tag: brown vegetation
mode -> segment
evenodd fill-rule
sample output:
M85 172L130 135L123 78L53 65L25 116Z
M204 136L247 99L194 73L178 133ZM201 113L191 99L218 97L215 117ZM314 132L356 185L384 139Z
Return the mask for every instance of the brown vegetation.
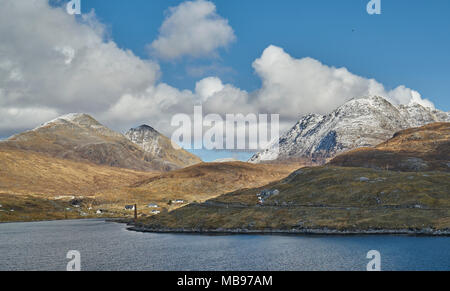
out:
M349 167L360 167L389 170L410 171L450 171L450 123L434 123L422 127L409 129L399 132L391 139L381 144L374 148L363 148L355 150L339 155L330 162L331 165Z

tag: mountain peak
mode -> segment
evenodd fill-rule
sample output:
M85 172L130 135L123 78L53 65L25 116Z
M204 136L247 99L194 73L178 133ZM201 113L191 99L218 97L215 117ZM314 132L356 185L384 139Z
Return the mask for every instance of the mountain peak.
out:
M144 124L142 125L141 125L135 128L131 128L129 131L133 132L134 131L145 131L143 132L149 131L154 133L158 133L159 135L159 132L152 127L148 125Z
M422 126L430 123L450 121L450 114L432 108L416 105L395 106L383 97L377 96L365 96L352 99L329 114L325 115L310 114L303 117L296 125L280 138L278 144L273 144L266 149L256 154L249 161L257 163L274 156L274 151L279 151L278 160L308 159L319 163L323 163L341 153L353 149L363 147L373 147L392 137L394 133L407 128Z
M102 126L100 123L91 116L87 114L83 113L70 113L58 117L43 124L34 129L34 130L41 128L51 125L68 123L71 124L75 124L79 126Z
M160 133L149 125L144 124L140 126L129 130L125 133L125 137L138 146L147 153L153 156L173 163L181 166L192 165L201 162L201 159L190 153L184 150L175 150L170 139Z

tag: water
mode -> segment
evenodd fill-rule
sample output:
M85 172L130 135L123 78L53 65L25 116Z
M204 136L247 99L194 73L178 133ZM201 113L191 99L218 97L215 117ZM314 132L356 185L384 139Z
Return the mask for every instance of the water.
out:
M82 270L175 270L179 271L196 270L261 270L365 270L369 261L366 257L368 250L378 250L381 254L382 270L450 270L450 237L369 236L282 236L260 235L203 236L197 235L140 233L127 231L124 225L96 220L68 221L0 224L0 270L65 270L68 262L66 255L69 250L78 250L81 254Z

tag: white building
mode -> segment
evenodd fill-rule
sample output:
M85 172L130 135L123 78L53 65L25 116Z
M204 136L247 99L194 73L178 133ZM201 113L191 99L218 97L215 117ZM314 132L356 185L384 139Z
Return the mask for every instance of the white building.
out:
M125 207L125 211L126 210L134 211L135 209L135 205L126 205Z

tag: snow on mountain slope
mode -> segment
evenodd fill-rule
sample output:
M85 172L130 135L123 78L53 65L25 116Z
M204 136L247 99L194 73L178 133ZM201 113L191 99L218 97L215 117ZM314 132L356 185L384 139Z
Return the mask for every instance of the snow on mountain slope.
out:
M200 158L182 149L174 149L170 139L160 133L148 125L142 125L138 127L130 129L125 135L130 141L137 145L147 153L156 158L168 161L180 167L184 167L196 164L202 162Z
M167 145L170 141L165 137L156 133L146 139L147 145L153 142L154 148L150 151L148 146L143 148L123 135L108 128L100 123L88 114L73 113L58 117L32 130L17 134L6 140L0 142L0 149L10 149L42 153L52 157L109 166L142 171L168 171L192 165L196 157L183 151L176 151Z
M303 117L295 126L279 139L279 150L277 160L309 159L313 162L321 164L340 153L356 148L376 146L392 137L395 132L412 127L422 126L430 123L450 121L450 113L424 107L417 104L406 106L395 106L382 97L372 96L352 99L328 115L311 114ZM277 155L277 149L276 144L272 144L266 149L254 155L248 162L257 163L270 160Z

